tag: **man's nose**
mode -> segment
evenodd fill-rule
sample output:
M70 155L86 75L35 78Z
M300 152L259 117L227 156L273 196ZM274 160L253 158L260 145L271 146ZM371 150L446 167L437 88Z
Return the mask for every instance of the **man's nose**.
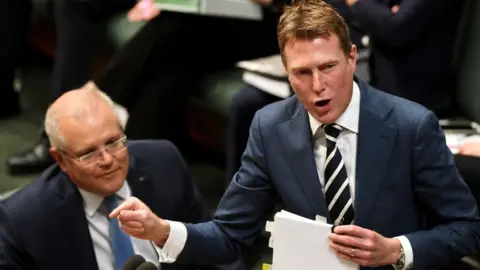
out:
M108 153L105 149L102 149L101 153L101 157L99 161L100 164L108 164L112 162L113 161L113 157L112 154Z
M313 73L313 77L312 88L314 92L318 93L322 92L325 87L324 79L320 72L316 71Z

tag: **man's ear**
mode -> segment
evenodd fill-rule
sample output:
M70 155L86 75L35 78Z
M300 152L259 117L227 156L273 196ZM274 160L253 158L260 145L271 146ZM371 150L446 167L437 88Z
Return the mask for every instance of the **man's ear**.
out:
M54 159L56 162L64 172L67 172L67 167L65 163L65 159L63 154L62 154L60 150L58 150L55 146L51 146L50 150L49 151L51 155Z
M349 56L348 56L350 64L351 64L353 71L357 70L356 69L357 52L357 48L356 45L352 44L351 50Z

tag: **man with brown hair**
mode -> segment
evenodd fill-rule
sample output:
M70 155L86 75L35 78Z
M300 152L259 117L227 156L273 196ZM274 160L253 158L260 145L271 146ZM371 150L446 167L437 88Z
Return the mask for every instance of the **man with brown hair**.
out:
M332 7L320 0L298 1L284 11L278 26L279 45L291 85L296 95L285 100L269 105L257 112L251 127L249 140L239 169L220 203L213 221L199 224L185 224L164 220L156 216L138 199L130 198L111 213L109 217L118 217L126 234L151 241L162 247L167 240L182 248L182 252L175 258L175 262L217 263L230 261L237 257L242 248L251 245L277 204L281 201L286 210L311 219L318 215L326 217L329 223L341 223L329 237L329 246L342 258L358 264L361 268L394 269L452 269L452 264L464 256L478 252L480 224L475 201L458 172L435 115L422 106L377 90L354 77L356 66L356 48L350 41L346 24Z

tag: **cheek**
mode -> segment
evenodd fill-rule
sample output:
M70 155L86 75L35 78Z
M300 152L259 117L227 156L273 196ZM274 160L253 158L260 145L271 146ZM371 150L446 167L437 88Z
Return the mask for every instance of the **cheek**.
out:
M91 169L81 169L70 171L69 175L72 180L73 181L79 186L87 190L88 190L96 185L96 178L93 170Z
M336 90L340 88L345 82L345 77L346 79L345 73L341 69L337 69L335 70L326 76L326 83L330 85L333 90Z
M121 170L127 170L129 165L129 163L128 154L123 154L118 156L117 155L116 161Z
M78 172L78 176L81 177L82 180L83 178L85 183L87 181L90 182L96 178L98 173L98 171L94 168L87 168L89 169L85 169Z
M299 80L295 80L297 81L291 81L291 85L294 90L295 93L300 100L308 99L307 98L310 87L305 83L304 83Z

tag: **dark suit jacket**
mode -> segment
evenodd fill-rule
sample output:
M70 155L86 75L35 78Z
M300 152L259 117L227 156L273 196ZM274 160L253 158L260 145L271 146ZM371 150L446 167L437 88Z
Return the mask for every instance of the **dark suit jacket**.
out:
M364 49L366 47L362 44L361 40L365 34L365 33L361 26L352 13L349 7L345 4L345 0L325 0L325 2L331 5L340 14L347 24L349 28L349 33L352 43L356 45L356 47L360 49Z
M475 253L479 246L480 220L478 216L476 204L467 186L459 174L435 115L417 104L374 89L362 82L358 82L361 94L358 138L357 143L355 198L355 223L359 226L373 230L387 237L405 235L412 245L415 269L439 268L468 254ZM264 226L276 203L282 202L286 210L311 219L318 215L329 216L316 168L312 142L312 136L307 113L297 97L293 97L271 104L258 111L252 123L249 140L243 157L241 167L234 177L219 205L213 221L195 225L187 224L188 240L177 261L194 262L218 262L234 258L240 249L251 244ZM392 269L390 265L382 269Z
M455 79L452 62L454 50L453 50L462 8L464 1L450 0L401 0L397 1L385 0L360 0L350 8L355 19L359 22L361 29L370 35L372 44L372 54L371 58L372 70L372 85L379 89L408 99L420 103L443 117L450 107L455 87ZM397 2L401 5L398 13L392 14L390 10L393 2Z
M0 269L7 270L28 269L43 270L93 270L98 268L95 256L81 197L77 189L64 173L55 165L48 169L35 181L30 185L24 188L5 201L0 203ZM198 222L210 219L210 215L190 175L187 167L177 149L170 143L166 141L135 141L129 143L130 166L127 180L133 194L149 206L160 217L187 222ZM197 269L191 266L164 264L161 270L172 270ZM204 267L200 269L217 269L216 267Z

